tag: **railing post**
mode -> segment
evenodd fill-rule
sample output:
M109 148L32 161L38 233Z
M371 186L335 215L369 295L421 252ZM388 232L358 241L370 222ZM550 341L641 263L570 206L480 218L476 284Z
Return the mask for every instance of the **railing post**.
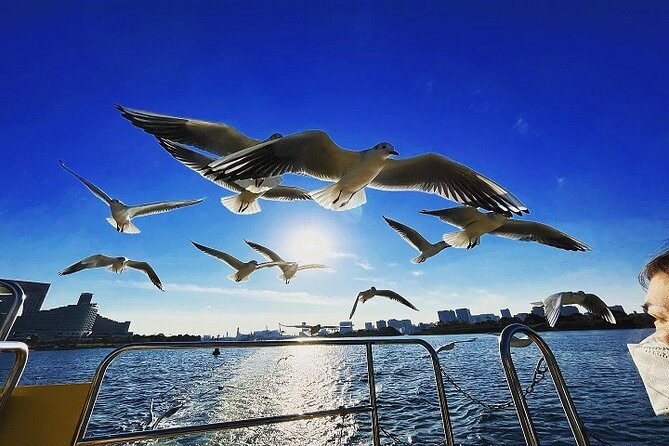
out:
M7 314L4 320L0 320L0 341L6 340L9 336L15 321L23 305L23 303L26 297L24 292L20 286L13 282L0 280L0 292L4 295L11 296L12 301Z
M372 346L371 343L366 343L366 354L367 362L368 380L370 400L370 405L372 409L371 415L372 421L372 426L373 442L374 446L380 446L380 438L378 414L378 409L376 395L374 371Z

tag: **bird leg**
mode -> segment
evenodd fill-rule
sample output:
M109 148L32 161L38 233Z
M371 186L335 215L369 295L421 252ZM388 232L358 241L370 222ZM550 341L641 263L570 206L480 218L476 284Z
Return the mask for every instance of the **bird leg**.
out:
M358 191L354 191L354 192L350 194L350 195L346 201L341 203L339 206L339 207L343 207L348 204L350 200Z
M255 181L255 185L256 187L260 187L264 181L264 178L259 178L261 179L256 179Z
M343 191L340 191L337 197L332 203L332 204L336 204L340 198Z
M248 208L250 205L250 203L245 203L245 205L242 212L245 212Z

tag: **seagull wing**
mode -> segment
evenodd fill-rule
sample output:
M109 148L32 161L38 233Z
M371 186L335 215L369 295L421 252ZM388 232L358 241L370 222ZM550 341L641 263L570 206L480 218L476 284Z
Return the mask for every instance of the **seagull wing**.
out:
M349 320L352 319L353 316L355 312L360 299L361 293L359 293L356 298L353 306L349 316Z
M236 192L242 192L244 188L233 182L227 182L216 178L216 173L212 172L208 165L216 160L216 158L212 158L190 149L176 142L158 137L157 139L160 145L173 157L181 163L199 174L205 178L226 189Z
M606 304L601 298L594 294L586 293L582 305L587 311L600 317L612 324L616 324L616 320L614 316L611 311Z
M484 214L474 207L468 206L464 206L460 207L456 207L439 210L421 210L420 214L432 215L437 217L441 220L458 228L462 229L484 217Z
M289 262L281 261L273 261L269 262L259 263L256 269L268 268L269 267L278 266L283 270L282 266L283 267L289 265Z
M337 329L341 328L339 326L331 325L323 325L322 324L321 329Z
M276 253L268 248L254 242L245 239L245 243L253 249L270 260L277 262L283 262L284 260Z
M288 172L301 174L325 180L337 181L360 157L360 153L342 149L324 131L312 130L291 135L278 139L262 143L250 148L235 153L216 161L211 164L212 170L218 172L218 177L228 181L240 179L269 177L283 174Z
M405 225L384 216L383 215L384 220L388 223L390 227L398 233L403 239L417 250L422 252L426 249L432 245L419 233L415 230Z
M164 115L131 109L116 105L122 116L127 119L134 125L155 136L190 145L203 149L215 154L222 156L256 145L262 141L246 136L234 128L223 123L197 120Z
M390 160L369 186L377 189L400 190L417 190L428 193L432 193L462 204L485 209L506 215L516 214L521 215L528 212L527 208L512 194L493 181L464 165L451 160L438 154L430 153L399 160Z
M144 272L150 279L153 284L160 290L164 291L163 286L158 276L153 268L146 262L141 261L127 260L126 265L131 268Z
M550 326L554 327L560 315L562 304L562 298L565 293L561 292L549 296L543 301L544 303L545 315Z
M518 348L523 348L527 347L533 343L531 339L527 337L523 338L519 338L514 336L512 336L510 342L511 347Z
M60 162L61 167L81 181L93 194L104 202L109 205L111 204L112 200L106 193L96 186L82 177L77 174L66 166L62 160Z
M180 208L198 204L204 200L202 197L201 199L178 201L168 201L145 204L130 207L129 212L131 218L152 215L166 212Z
M285 327L303 329L310 329L314 327L315 326L309 325L287 325L281 324L281 326Z
M436 353L438 353L442 351L449 351L453 349L455 345L455 342L450 342L452 343L448 343L441 346L436 350Z
M589 251L590 247L565 233L545 224L532 221L509 220L501 226L490 233L492 234L521 241L534 241L543 244L566 250L575 251Z
M237 270L241 269L245 264L233 256L221 251L199 244L195 242L191 241L194 246L203 252L220 260L225 262L233 268Z
M303 265L299 265L298 267L298 271L306 270L311 269L325 269L330 268L332 267L322 264L307 264Z
M85 258L74 264L73 264L57 273L60 275L66 275L70 274L86 269L102 267L111 266L115 260L115 258L107 256L101 254L97 254Z
M391 290L378 290L375 292L375 296L380 296L385 297L400 303L414 310L419 311L416 307L403 297L397 293Z
M275 201L282 201L305 200L310 200L312 199L308 191L297 187L285 186L277 186L265 192L261 197L262 198Z

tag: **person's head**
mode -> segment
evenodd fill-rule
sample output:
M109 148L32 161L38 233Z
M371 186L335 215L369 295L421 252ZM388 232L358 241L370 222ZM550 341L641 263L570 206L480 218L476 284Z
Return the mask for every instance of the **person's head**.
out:
M647 291L646 299L643 307L646 312L655 319L656 337L665 344L669 345L669 249L654 258L643 268L639 275L639 280L641 284Z

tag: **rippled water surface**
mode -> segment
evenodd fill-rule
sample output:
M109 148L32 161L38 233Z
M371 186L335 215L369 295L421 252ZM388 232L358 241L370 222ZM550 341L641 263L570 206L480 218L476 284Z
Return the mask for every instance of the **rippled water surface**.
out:
M213 356L210 349L132 352L121 356L109 369L88 431L89 435L118 433L144 429L150 417L152 399L156 416L175 405L183 405L172 416L163 420L158 427L170 427L336 408L343 405L368 404L368 388L364 346L305 346L253 349L222 350L220 357ZM650 330L616 330L609 331L554 332L542 334L556 355L578 410L588 430L593 434L592 444L640 445L669 445L669 419L655 417L625 344L639 341L649 334ZM414 346L374 346L375 374L381 426L399 441L411 444L440 444L443 436L431 363L420 347ZM371 424L369 414L341 418L319 419L180 438L159 443L172 445L304 445L371 444ZM455 349L440 354L443 367L451 377L477 397L489 402L502 402L509 397L497 351L497 338L489 335L476 335L476 342L457 344ZM515 410L492 411L473 404L446 383L449 410L457 445L524 445ZM21 384L40 384L83 381L89 380L98 364L111 349L32 352ZM543 445L573 444L570 431L551 382L547 377L527 399ZM513 351L523 386L528 384L540 353L533 347ZM471 336L425 336L435 346ZM10 357L1 357L0 376L6 374ZM393 444L392 438L385 436L383 444Z

